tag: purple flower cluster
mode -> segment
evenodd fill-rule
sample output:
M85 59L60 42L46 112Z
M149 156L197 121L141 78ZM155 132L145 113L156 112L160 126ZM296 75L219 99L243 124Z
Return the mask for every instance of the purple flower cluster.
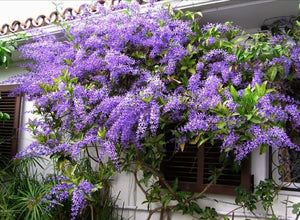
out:
M209 30L214 29L220 33L223 34L229 31L232 31L238 29L238 27L236 26L234 26L230 23L224 23L226 24L218 23L209 23L205 25L201 28L202 33L204 34L209 31Z
M60 183L54 186L50 191L41 201L42 203L46 201L49 205L48 207L49 209L45 211L48 211L56 205L66 200L71 196L72 197L71 216L71 220L75 220L78 215L80 214L83 209L85 205L87 200L86 197L91 197L93 188L95 188L95 186L85 180L83 180L77 185L76 185L72 183ZM55 180L62 180L65 178L60 177L59 179L55 178Z
M253 125L249 130L250 131L251 131L254 136L254 138L249 140L245 142L241 145L236 145L235 148L236 159L240 161L248 154L250 153L257 148L257 146L265 145L270 146L276 149L285 147L297 150L299 151L300 147L292 142L291 140L283 129L276 127L271 128L267 131L265 131L258 126Z
M73 184L69 183L60 183L62 184L58 184L50 190L50 191L41 201L41 203L46 202L50 203L49 204L49 210L45 210L48 211L53 208L58 204L68 199L69 197L69 191L73 188Z
M64 152L76 158L84 148L92 144L98 144L105 146L111 146L107 152L111 158L116 158L114 146L119 140L125 148L131 143L137 143L148 132L154 135L158 127L161 108L156 101L158 96L165 97L165 84L159 77L152 74L153 69L147 65L141 68L148 59L155 59L157 64L161 66L161 71L168 75L172 75L175 70L177 64L188 52L184 45L188 40L188 36L191 32L188 21L173 20L165 10L158 10L154 9L141 16L135 6L131 6L128 12L130 16L122 12L109 13L101 11L101 15L86 22L83 15L82 21L73 24L68 35L73 36L73 41L67 42L59 42L53 37L42 37L35 42L25 45L20 48L26 58L35 62L25 66L32 71L24 77L20 76L11 80L22 84L15 92L25 92L30 100L34 100L36 108L36 113L44 116L35 125L33 133L36 137L43 135L46 140L41 144L36 143L19 154L20 157L46 155ZM100 143L94 138L81 138L82 134L86 134L92 130L97 130L97 128L106 128L107 140ZM72 132L73 142L66 141L65 137L67 132ZM148 97L153 100L145 101ZM47 139L55 139L51 141Z
M80 214L83 209L85 205L87 200L86 201L85 195L89 197L91 197L92 190L95 186L85 180L84 180L80 182L79 185L74 187L74 191L72 193L72 199L71 216L72 216L71 220L75 220L77 215Z
M20 48L25 58L35 61L25 65L31 72L11 79L22 83L15 92L25 92L30 100L35 100L36 112L43 117L30 123L33 134L37 137L44 136L44 141L34 143L16 156L19 157L30 157L63 153L75 159L90 145L98 145L100 148L98 157L100 162L108 155L117 165L118 157L115 146L120 143L124 149L131 144L141 147L146 136L160 133L161 118L179 125L177 131L192 138L200 132L208 133L217 131L222 120L231 120L224 128L232 131L215 135L224 138L222 149L233 146L241 140L235 137L240 134L241 126L245 116L237 114L238 109L244 107L229 92L229 85L234 86L238 92L238 97L242 97L247 86L262 85L268 68L273 66L282 67L286 76L297 66L299 50L296 46L290 49L291 57L283 56L277 57L262 64L257 57L251 60L255 65L240 61L238 55L233 51L215 44L216 41L225 41L222 37L229 33L237 33L239 29L231 24L208 24L202 27L203 39L199 39L200 44L206 40L210 46L203 51L196 43L188 51L189 36L195 35L189 27L190 22L173 19L165 9L152 9L141 15L136 5L131 5L124 14L117 11L112 13L103 9L99 10L99 15L87 21L84 15L80 21L74 21L68 33L72 40L65 42L58 41L52 36L40 37L36 42L24 45ZM263 121L274 125L279 122L292 121L294 127L299 127L299 113L297 105L290 101L286 107L274 103L274 99L267 95L260 98L255 106L259 117L263 118ZM192 54L197 53L193 66L195 73L190 72L187 76L187 83L182 84L183 72L181 61ZM267 41L271 45L285 41L283 37L277 36ZM227 115L215 114L219 105L228 110ZM105 130L104 139L99 137L97 133L99 129Z

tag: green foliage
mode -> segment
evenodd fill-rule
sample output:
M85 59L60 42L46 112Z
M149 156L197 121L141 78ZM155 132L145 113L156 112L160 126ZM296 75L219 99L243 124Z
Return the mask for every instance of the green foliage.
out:
M41 201L49 192L57 182L53 180L46 180L44 176L38 175L35 170L38 168L45 169L41 162L46 163L45 159L26 159L10 161L8 166L1 170L0 175L0 220L14 220L18 219L31 220L64 220L70 218L70 214L71 201L68 200L60 204L56 208L46 212L48 206L50 201L45 200L41 204ZM101 179L101 184L97 184L99 189L94 191L91 198L88 202L82 214L82 219L100 219L115 220L124 219L116 208L116 204L118 197L113 198L110 194L110 182L107 178L108 170L105 170L97 172L94 171L89 160L86 158L77 162L76 167L67 166L64 170L65 172L69 172L70 176L75 175L93 181Z
M27 35L22 33L20 34L21 33L17 34L12 38L8 40L4 41L1 41L0 39L0 67L5 66L3 67L8 68L9 65L12 61L12 53L15 49L17 46L17 40L23 39L27 39L26 36Z
M1 110L0 112L0 121L6 121L10 119L10 115L6 113L3 113ZM2 140L0 136L0 144L3 143L4 140L3 139ZM0 58L1 60L1 56L0 54ZM1 47L0 50L1 51ZM0 98L1 100L1 96ZM1 55L1 52L0 53Z
M0 111L0 121L6 121L10 119L10 115L6 113L4 113ZM0 136L0 144L4 142L3 138L2 140Z
M4 170L1 174L0 197L0 219L13 219L36 220L51 219L51 213L43 214L47 203L41 204L41 200L52 186L53 185L41 182L40 178L37 174L31 172L41 162L35 159L29 159L27 160L12 161Z
M272 179L267 179L269 180L262 181L256 186L254 192L252 192L249 190L241 188L237 188L236 190L238 194L238 195L235 200L236 204L240 205L245 208L252 212L256 210L257 208L257 203L261 203L263 208L266 213L266 217L268 214L272 214L272 218L270 219L277 219L274 213L273 207L273 203L275 199L278 195L279 190Z
M1 112L0 113L0 121L5 121L10 119L10 118L9 114Z
M260 199L262 203L264 209L267 211L272 207L275 197L278 195L278 191L276 188L274 181L271 179L264 181L260 181L259 185L256 188L256 194Z
M205 209L200 212L200 216L199 220L206 220L208 219L213 220L217 220L219 216L215 209L210 207L205 207Z
M293 207L292 212L292 213L296 215L296 218L294 219L298 220L298 219L300 215L300 203L295 203L294 205L293 203L292 209Z
M11 61L12 51L15 49L9 45L8 44L6 41L0 41L0 67L3 66L5 66L6 69Z
M256 205L256 204L258 200L257 196L253 194L252 193L251 191L243 188L237 188L236 190L238 194L238 195L235 200L235 203L239 205L241 205L251 211L253 211L257 208Z
M260 124L265 123L261 118L259 114L255 105L257 104L260 98L273 91L273 90L269 89L265 89L267 88L267 81L266 81L260 85L256 84L255 87L251 88L250 85L245 89L243 94L241 98L237 96L237 92L235 89L231 84L230 88L230 92L234 100L241 107L237 107L237 111L239 115L239 117L243 118L246 117L251 123L256 124Z
M37 219L35 220L42 219L49 219L49 216L43 214L44 209L45 211L46 205L42 205L40 204L41 200L46 194L47 190L47 186L42 184L38 182L36 177L35 176L30 179L23 180L19 186L16 195L12 195L10 196L11 200L13 200L15 204L12 208L13 209L17 211L19 216L24 216L24 219L26 220Z
M64 164L59 171L65 176L70 178L69 182L77 184L83 180L87 180L97 186L93 191L91 198L89 198L85 207L82 212L81 218L86 219L97 219L118 220L122 220L124 219L116 208L116 203L119 197L112 197L110 193L111 177L115 172L115 165L110 163L104 164L100 164L97 169L92 167L91 160L87 157L83 155L81 159L77 161L72 161L66 158L65 158L60 162ZM62 211L67 209L59 207L55 214L61 214ZM64 207L68 207L71 205L71 201L66 201L66 203L62 204ZM68 211L65 215L69 215Z

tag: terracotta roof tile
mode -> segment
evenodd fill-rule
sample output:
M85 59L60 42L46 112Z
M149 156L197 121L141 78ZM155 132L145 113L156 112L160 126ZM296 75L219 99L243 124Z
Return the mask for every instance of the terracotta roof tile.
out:
M52 12L49 16L43 15L39 15L36 19L32 18L28 18L25 22L22 22L18 20L14 21L11 25L6 23L1 26L0 27L0 36L8 35L9 34L27 30L31 28L38 27L40 27L48 25L58 21L70 20L75 18L84 11L84 13L94 14L98 11L96 7L87 5L88 4L83 4L77 9L71 8L67 8L60 14L56 11ZM106 0L97 0L96 4L104 4ZM144 2L142 0L138 0L139 4ZM112 0L113 4L114 0Z

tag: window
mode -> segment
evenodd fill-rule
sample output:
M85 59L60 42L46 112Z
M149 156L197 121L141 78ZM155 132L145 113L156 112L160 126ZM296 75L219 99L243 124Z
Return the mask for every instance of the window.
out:
M300 191L300 152L294 150L288 149L283 149L270 151L270 178L272 178L275 182L277 186L285 190L289 190Z
M187 144L183 152L179 151L179 152L174 151L174 146L168 145L166 147L166 156L162 165L162 170L167 181L173 181L178 177L179 185L179 189L188 191L201 192L206 186L210 182L211 170L223 167L219 160L221 154L218 146L209 144L205 144L198 148L196 145ZM243 161L240 170L236 171L230 166L226 166L217 180L217 183L208 189L207 193L225 194L230 195L235 195L235 188L239 186L250 189L251 187L250 158L244 161Z
M19 121L20 109L21 99L19 96L15 97L10 97L9 94L11 90L16 86L0 86L0 97L1 95L0 104L0 111L4 113L6 113L10 115L10 119L6 121L0 121L0 139L2 140L0 146L0 151L1 157L4 156L10 158L11 158L15 155L17 151L18 137L18 133Z
M270 176L275 182L277 186L283 189L287 190L291 190L300 191L300 152L295 150L287 149L280 149L278 150L270 149L269 156L270 160L269 171ZM300 102L300 95L299 91L300 83L300 79L294 79L286 84L287 94L296 100ZM300 131L296 129L295 130L289 121L286 125L286 130L289 136L294 143L300 146ZM283 105L286 103L282 103Z

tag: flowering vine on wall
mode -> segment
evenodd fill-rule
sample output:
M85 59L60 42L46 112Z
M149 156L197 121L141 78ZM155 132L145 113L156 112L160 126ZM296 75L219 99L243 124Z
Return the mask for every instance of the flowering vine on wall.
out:
M73 199L72 216L73 220L79 214L92 192L101 186L101 181L89 183L87 179L75 175L76 161L84 154L98 164L99 173L105 171L108 176L125 168L133 173L142 172L145 178L151 176L157 179L156 184L164 180L160 170L160 164L164 156L164 143L173 142L183 152L186 144L191 141L199 146L206 142L221 141L220 151L234 154L238 163L259 147L263 154L268 147L300 150L285 130L288 123L295 131L299 131L300 124L299 101L290 96L287 85L300 77L299 47L297 42L285 34L272 37L268 34L246 35L237 27L230 23L220 24L210 24L200 27L194 13L176 13L165 8L153 8L141 13L138 4L132 4L119 11L109 11L102 7L97 16L89 17L82 17L80 21L71 22L64 28L65 40L60 42L52 35L41 36L20 48L25 58L33 61L25 65L30 71L11 79L10 82L21 83L14 93L25 93L28 99L34 101L35 107L34 113L40 117L28 121L28 127L37 140L16 155L17 158L48 156L56 159L58 172L65 176L57 186L51 190L46 198L51 201L51 206L69 197L69 191ZM144 190L149 203L160 200L163 206L155 210L181 210L185 213L204 213L195 202L202 194L196 196L190 193L181 194L165 182L166 188L167 200L154 199L153 194ZM169 206L170 200L177 200L177 205ZM195 208L187 211L186 207L192 204ZM166 140L166 133L171 134L173 138ZM163 186L157 186L161 191Z

